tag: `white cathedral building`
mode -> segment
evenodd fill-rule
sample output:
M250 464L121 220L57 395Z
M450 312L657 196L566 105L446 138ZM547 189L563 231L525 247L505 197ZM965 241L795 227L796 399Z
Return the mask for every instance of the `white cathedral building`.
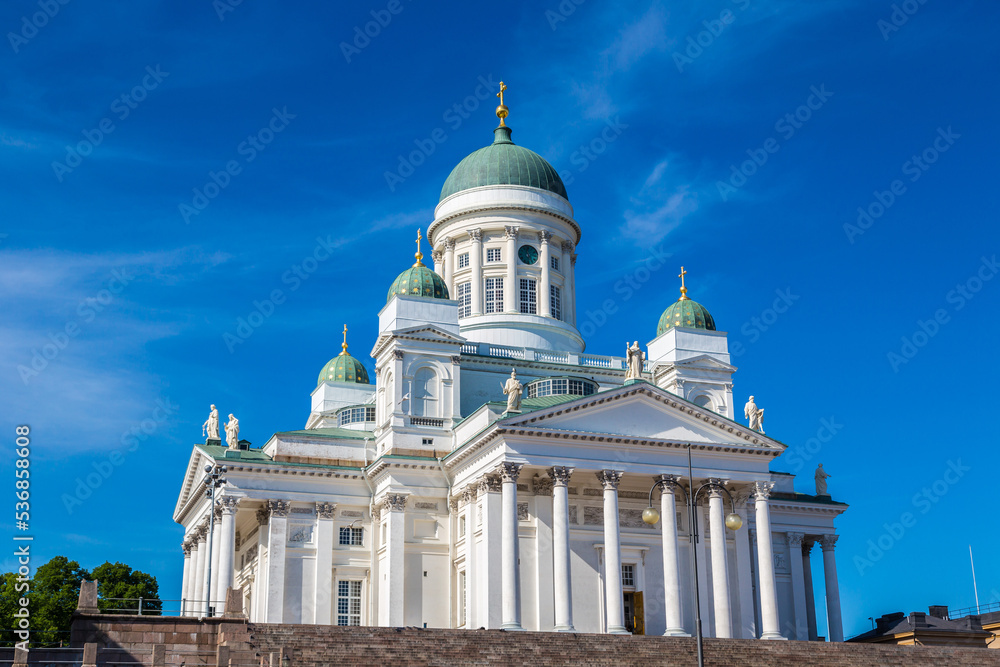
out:
M587 352L576 322L574 266L583 233L557 171L538 154L513 144L502 99L494 142L462 159L447 178L426 237L433 251L433 270L418 260L391 282L373 346L374 378L346 349L322 367L304 429L277 432L259 449L228 447L217 438L194 446L173 516L185 528L183 590L186 614L201 616L220 606L229 587L242 588L245 611L253 622L694 635L697 593L706 636L806 640L818 638L812 568L821 546L829 640L843 641L835 552L835 518L848 507L826 496L795 493L791 475L770 470L787 446L734 419L733 372L726 336L706 309L682 292L661 316L643 365ZM228 468L214 506L204 491L205 468L220 465ZM697 489L694 512L688 512L688 492ZM651 490L658 512L647 511ZM692 514L698 536L692 548Z

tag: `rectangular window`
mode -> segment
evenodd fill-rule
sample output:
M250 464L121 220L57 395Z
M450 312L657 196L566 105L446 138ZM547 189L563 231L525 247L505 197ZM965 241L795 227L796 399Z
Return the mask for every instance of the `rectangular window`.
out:
M459 599L458 603L459 609L459 626L464 626L466 623L466 615L467 611L466 606L466 573L464 569L458 573L458 593Z
M466 283L460 283L457 287L457 299L459 303L459 307L458 316L461 318L471 316L471 283Z
M343 581L338 581L337 610L337 626L361 626L361 599L362 581Z
M553 318L561 320L561 288L557 286L550 286L550 305L551 313Z
M550 268L554 270L559 270L559 258L556 256L551 256L550 259Z
M486 262L501 262L501 248L487 248L486 255Z
M626 587L635 587L635 574L634 570L635 566L631 564L622 564L622 585Z
M339 544L349 546L363 546L363 535L364 529L359 527L350 527L348 526L339 528Z
M485 281L486 285L485 294L485 313L502 313L504 308L503 283L504 278L487 278Z
M526 279L522 278L520 281L520 312L523 314L537 314L537 298L536 281L532 279Z
M459 519L459 535L465 536L466 532L466 517L462 515Z
M469 265L469 253L463 253L458 256L458 268L461 269L467 268Z

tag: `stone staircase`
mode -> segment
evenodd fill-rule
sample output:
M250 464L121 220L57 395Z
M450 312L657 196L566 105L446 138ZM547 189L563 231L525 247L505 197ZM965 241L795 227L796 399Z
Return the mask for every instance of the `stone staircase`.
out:
M363 665L396 666L509 665L595 667L613 667L662 665L696 667L696 640L687 638L614 636L609 635L400 628L252 624L248 626L250 647L267 666L273 653L278 666L283 651L292 667L317 667ZM974 648L908 647L816 642L705 639L705 666L720 667L804 666L847 667L1000 667L1000 651Z

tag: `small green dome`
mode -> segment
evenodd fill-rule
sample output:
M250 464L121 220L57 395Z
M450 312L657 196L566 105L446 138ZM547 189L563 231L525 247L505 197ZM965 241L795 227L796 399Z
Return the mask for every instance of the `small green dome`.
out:
M366 369L362 363L345 351L330 360L323 368L319 375L318 385L328 382L343 382L369 384L369 377Z
M495 138L493 143L470 154L455 167L445 182L440 196L441 200L459 192L476 187L495 185L518 185L547 190L568 200L565 187L556 170L543 158L531 150L515 145L511 139L511 128L502 125L494 130Z
M389 289L387 296L387 302L395 295L417 296L444 299L449 299L449 293L444 279L431 269L423 264L419 264L405 270L396 278Z
M663 312L659 321L657 332L658 337L672 327L682 327L715 331L716 327L713 316L702 305L683 295L679 300L674 303Z

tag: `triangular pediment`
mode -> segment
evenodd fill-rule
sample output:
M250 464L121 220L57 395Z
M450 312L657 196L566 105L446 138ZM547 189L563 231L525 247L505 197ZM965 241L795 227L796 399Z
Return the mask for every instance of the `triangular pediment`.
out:
M194 494L201 495L203 489L201 482L204 477L204 465L215 463L197 444L193 449L185 473L184 479L174 513L174 520L178 520Z
M761 448L782 451L786 448L783 444L718 414L689 402L646 382L638 382L547 408L503 419L499 425L513 427L530 427L537 430L564 431L680 443L693 443L707 446Z
M738 370L734 366L724 363L713 357L706 354L674 362L662 362L661 365L671 365L676 367L687 368L709 369L723 371L732 373Z
M376 341L370 354L376 358L380 352L394 340L398 339L436 343L442 343L459 345L466 342L466 339L437 326L430 324L391 331L390 333L383 333Z

